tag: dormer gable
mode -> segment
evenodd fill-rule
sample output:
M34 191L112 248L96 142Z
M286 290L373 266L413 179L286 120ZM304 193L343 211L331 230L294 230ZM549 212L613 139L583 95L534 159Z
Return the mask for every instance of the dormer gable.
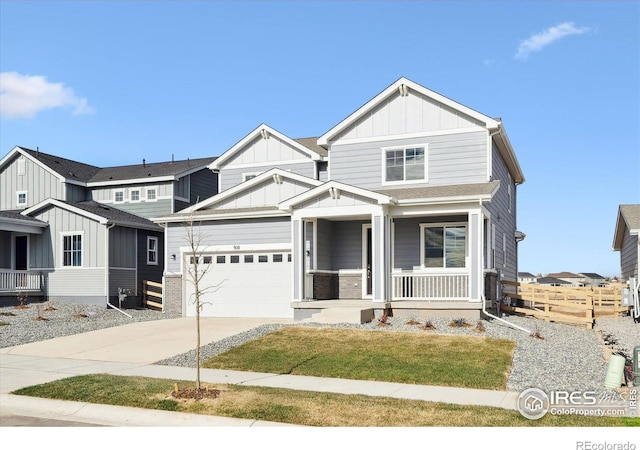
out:
M262 124L225 152L208 167L213 170L220 170L227 166L242 167L247 167L263 165L268 165L272 166L277 164L316 161L323 158L320 151L316 151L264 124Z

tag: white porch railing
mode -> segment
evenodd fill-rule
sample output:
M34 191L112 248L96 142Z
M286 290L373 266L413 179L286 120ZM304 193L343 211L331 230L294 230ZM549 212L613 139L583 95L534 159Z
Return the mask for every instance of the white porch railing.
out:
M449 273L443 274L407 272L392 273L392 300L468 300L469 296L469 273Z
M0 269L0 292L7 292L34 291L38 292L42 290L42 274L38 272L19 271L13 270Z

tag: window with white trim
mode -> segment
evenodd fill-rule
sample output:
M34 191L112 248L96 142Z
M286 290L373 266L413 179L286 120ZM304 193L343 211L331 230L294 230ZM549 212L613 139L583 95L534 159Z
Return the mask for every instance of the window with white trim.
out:
M113 199L114 203L124 203L124 191L120 190L121 191L114 191L114 197Z
M244 173L242 174L243 178L243 181L247 181L256 177L256 176L260 174L257 172L255 173Z
M19 191L15 194L17 194L17 206L20 207L26 207L28 202L28 192L26 191Z
M146 191L146 200L149 201L156 201L157 199L157 192L155 188L147 188Z
M421 224L421 254L422 266L426 268L466 268L467 244L467 226L463 223L453 223L451 224Z
M147 236L147 265L158 265L158 237Z
M62 267L82 267L82 233L76 234L64 234L62 237Z
M426 180L426 146L417 147L388 149L384 149L384 165L385 163L384 181L388 183Z
M140 190L131 190L130 193L130 201L133 202L139 202L140 200Z
M507 261L506 241L506 234L503 233L503 243L502 247L503 253L503 267L506 267Z

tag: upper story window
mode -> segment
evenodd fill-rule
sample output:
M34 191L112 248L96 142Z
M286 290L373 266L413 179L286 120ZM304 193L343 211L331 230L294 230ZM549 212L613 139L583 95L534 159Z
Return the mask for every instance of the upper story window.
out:
M114 203L124 203L124 191L115 191L114 194Z
M421 224L421 256L423 268L466 268L467 240L467 228L466 224Z
M62 255L63 259L62 264L65 267L82 267L82 234L67 234L62 236L62 244L63 250Z
M130 193L130 201L133 202L139 202L140 200L140 191L138 190L131 190Z
M158 265L158 238L149 236L147 238L147 265Z
M384 159L384 182L387 183L417 181L426 181L426 146L418 146L420 147L400 148L389 148L383 149Z
M28 202L28 195L27 191L18 191L17 194L17 206L20 207L26 207Z
M147 188L146 193L146 197L147 201L153 201L157 200L157 192L155 188Z
M256 177L259 173L243 173L243 181L247 181Z

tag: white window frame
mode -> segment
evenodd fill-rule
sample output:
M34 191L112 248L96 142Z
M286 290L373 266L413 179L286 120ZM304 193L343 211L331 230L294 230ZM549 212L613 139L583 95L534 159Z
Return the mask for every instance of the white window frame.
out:
M84 238L84 231L68 231L64 232L60 232L60 267L63 269L74 269L81 268L85 267L85 263ZM80 257L80 265L65 265L65 250L64 243L65 237L69 237L71 236L80 236L81 240ZM73 250L69 250L72 252L73 256Z
M142 199L141 194L142 194L141 189L137 188L130 188L129 191L129 198L131 203L137 203L141 202ZM133 193L136 192L137 192L138 198L139 199L135 200L133 198Z
M509 183L508 184L508 212L511 213L513 208L512 206L513 204L513 196L512 189L513 181L511 176L509 173L508 179Z
M506 267L507 263L507 259L506 240L506 235L504 232L502 236L503 238L503 243L502 247L503 253L503 267Z
M382 160L381 181L382 185L392 185L413 184L428 183L428 143L421 144L387 147L382 147L381 160ZM410 180L406 180L406 170L407 166L406 161L406 151L409 149L416 149L419 148L423 148L424 152L424 175L422 179ZM389 181L386 179L387 173L386 158L387 160L387 152L392 151L397 151L402 150L404 155L403 172L403 180Z
M20 206L26 207L28 204L28 191L22 190L24 191L16 191L16 203L18 207L22 207ZM20 196L24 194L24 202L20 202Z
M145 189L145 197L147 202L153 202L157 201L158 197L158 191L157 187L149 187ZM154 198L149 198L149 192L152 192L150 191L154 192Z
M158 244L159 242L158 237L151 236L147 236L147 253L146 251L147 259L147 265L158 265L158 256L159 258ZM153 253L151 252L155 253L155 261L151 261L149 257L150 253ZM155 248L151 249L151 242L155 242Z
M242 181L244 182L256 177L257 176L262 172L249 172L247 173L242 173Z
M442 223L420 223L420 269L427 271L460 271L469 269L469 226L468 222L446 222ZM465 227L465 255L464 260L465 262L464 267L446 267L446 248L443 247L444 254L443 255L443 263L442 267L425 267L425 228L446 228L448 227Z
M125 190L114 190L113 193L113 203L116 204L120 204L125 203ZM117 194L122 194L122 200L120 201L117 200Z

